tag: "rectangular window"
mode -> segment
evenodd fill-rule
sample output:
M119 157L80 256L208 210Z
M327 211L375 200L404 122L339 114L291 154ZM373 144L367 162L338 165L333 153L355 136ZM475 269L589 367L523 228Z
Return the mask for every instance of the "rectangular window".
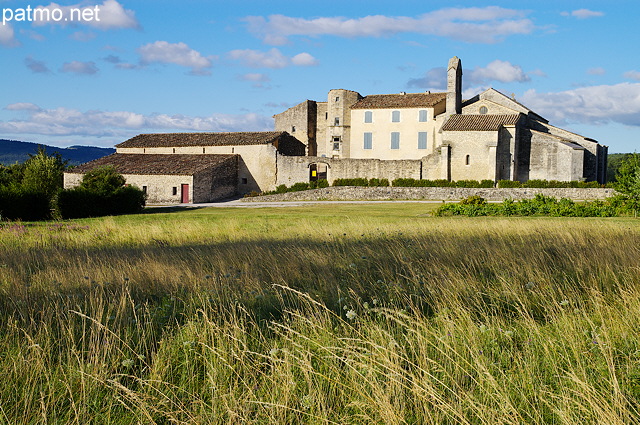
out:
M244 184L248 184L248 178L241 178L241 183Z
M294 126L292 126L292 133L295 133L296 129L296 127Z
M368 150L372 149L372 133L370 132L365 132L364 135L364 149L367 150Z
M338 97L336 97L335 100L337 102L339 102L340 98Z
M340 150L340 137L333 137L333 150L336 151Z
M391 135L391 149L399 149L400 147L400 133L398 132L392 132Z
M147 186L142 186L142 190L144 194L145 193L146 195L147 191Z
M365 111L364 119L364 123L372 123L372 111Z
M418 132L418 149L427 149L427 132Z
M427 110L419 110L419 122L427 122Z
M334 121L334 125L337 126L341 125L339 124L340 120L339 117L335 117Z
M177 187L173 187L172 190L172 195L175 196L176 196L178 192Z
M392 111L392 122L400 122L400 111Z

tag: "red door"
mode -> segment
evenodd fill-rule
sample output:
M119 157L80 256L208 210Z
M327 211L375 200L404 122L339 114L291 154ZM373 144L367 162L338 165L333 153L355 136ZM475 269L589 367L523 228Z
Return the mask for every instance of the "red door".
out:
M182 184L181 187L181 203L188 203L190 202L189 197L189 185L187 184Z

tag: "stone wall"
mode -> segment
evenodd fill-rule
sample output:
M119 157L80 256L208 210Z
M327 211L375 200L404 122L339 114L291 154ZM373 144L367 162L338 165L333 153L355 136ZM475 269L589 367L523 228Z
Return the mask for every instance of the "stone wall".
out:
M368 159L334 159L318 157L287 157L279 155L277 159L277 180L276 185L284 184L288 186L298 182L308 182L310 178L309 165L315 163L323 163L328 165L327 178L330 184L337 179L344 178L385 178L391 181L397 178L408 178L421 179L422 164L421 160L390 160Z
M193 177L193 195L192 202L197 203L212 202L235 195L237 188L237 181L239 156L229 158L223 162L215 166L197 173Z
M516 200L523 199L533 199L537 193L558 198L567 198L577 200L588 200L605 199L617 193L612 189L584 189L562 188L547 189L525 188L458 188L402 187L331 187L319 189L274 195L261 196L242 199L247 202L306 201L335 200L347 201L352 200L422 200L445 201L457 201L475 195L480 196L490 201L501 201L508 198Z

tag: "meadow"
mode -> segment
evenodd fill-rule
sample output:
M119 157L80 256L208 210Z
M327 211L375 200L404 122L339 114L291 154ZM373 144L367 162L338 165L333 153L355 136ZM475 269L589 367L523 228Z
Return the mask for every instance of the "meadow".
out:
M640 422L640 221L632 218L490 217L432 217L429 204L394 203L369 205L329 205L285 208L152 210L140 215L39 223L1 223L0 233L0 424L635 424Z

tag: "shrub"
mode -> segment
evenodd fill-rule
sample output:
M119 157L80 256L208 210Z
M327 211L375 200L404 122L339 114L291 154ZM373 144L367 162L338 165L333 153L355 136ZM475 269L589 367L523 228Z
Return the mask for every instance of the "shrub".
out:
M373 178L368 181L368 186L371 187L385 187L389 186L389 180L387 179L383 179Z
M305 182L299 182L294 184L287 190L290 192L302 191L307 190L310 188L310 184Z
M499 188L517 188L522 187L522 183L518 181L506 180L499 180L497 184L498 189Z
M0 219L32 221L49 219L51 215L50 200L49 196L43 191L38 191L28 190L18 187L13 186L4 188L0 187Z
M368 186L368 180L365 178L352 178L346 179L338 179L334 180L333 185L334 186Z
M94 169L84 174L83 179L80 185L82 188L95 193L104 194L109 194L114 192L125 185L125 178L120 174L116 170L113 166L107 166Z

